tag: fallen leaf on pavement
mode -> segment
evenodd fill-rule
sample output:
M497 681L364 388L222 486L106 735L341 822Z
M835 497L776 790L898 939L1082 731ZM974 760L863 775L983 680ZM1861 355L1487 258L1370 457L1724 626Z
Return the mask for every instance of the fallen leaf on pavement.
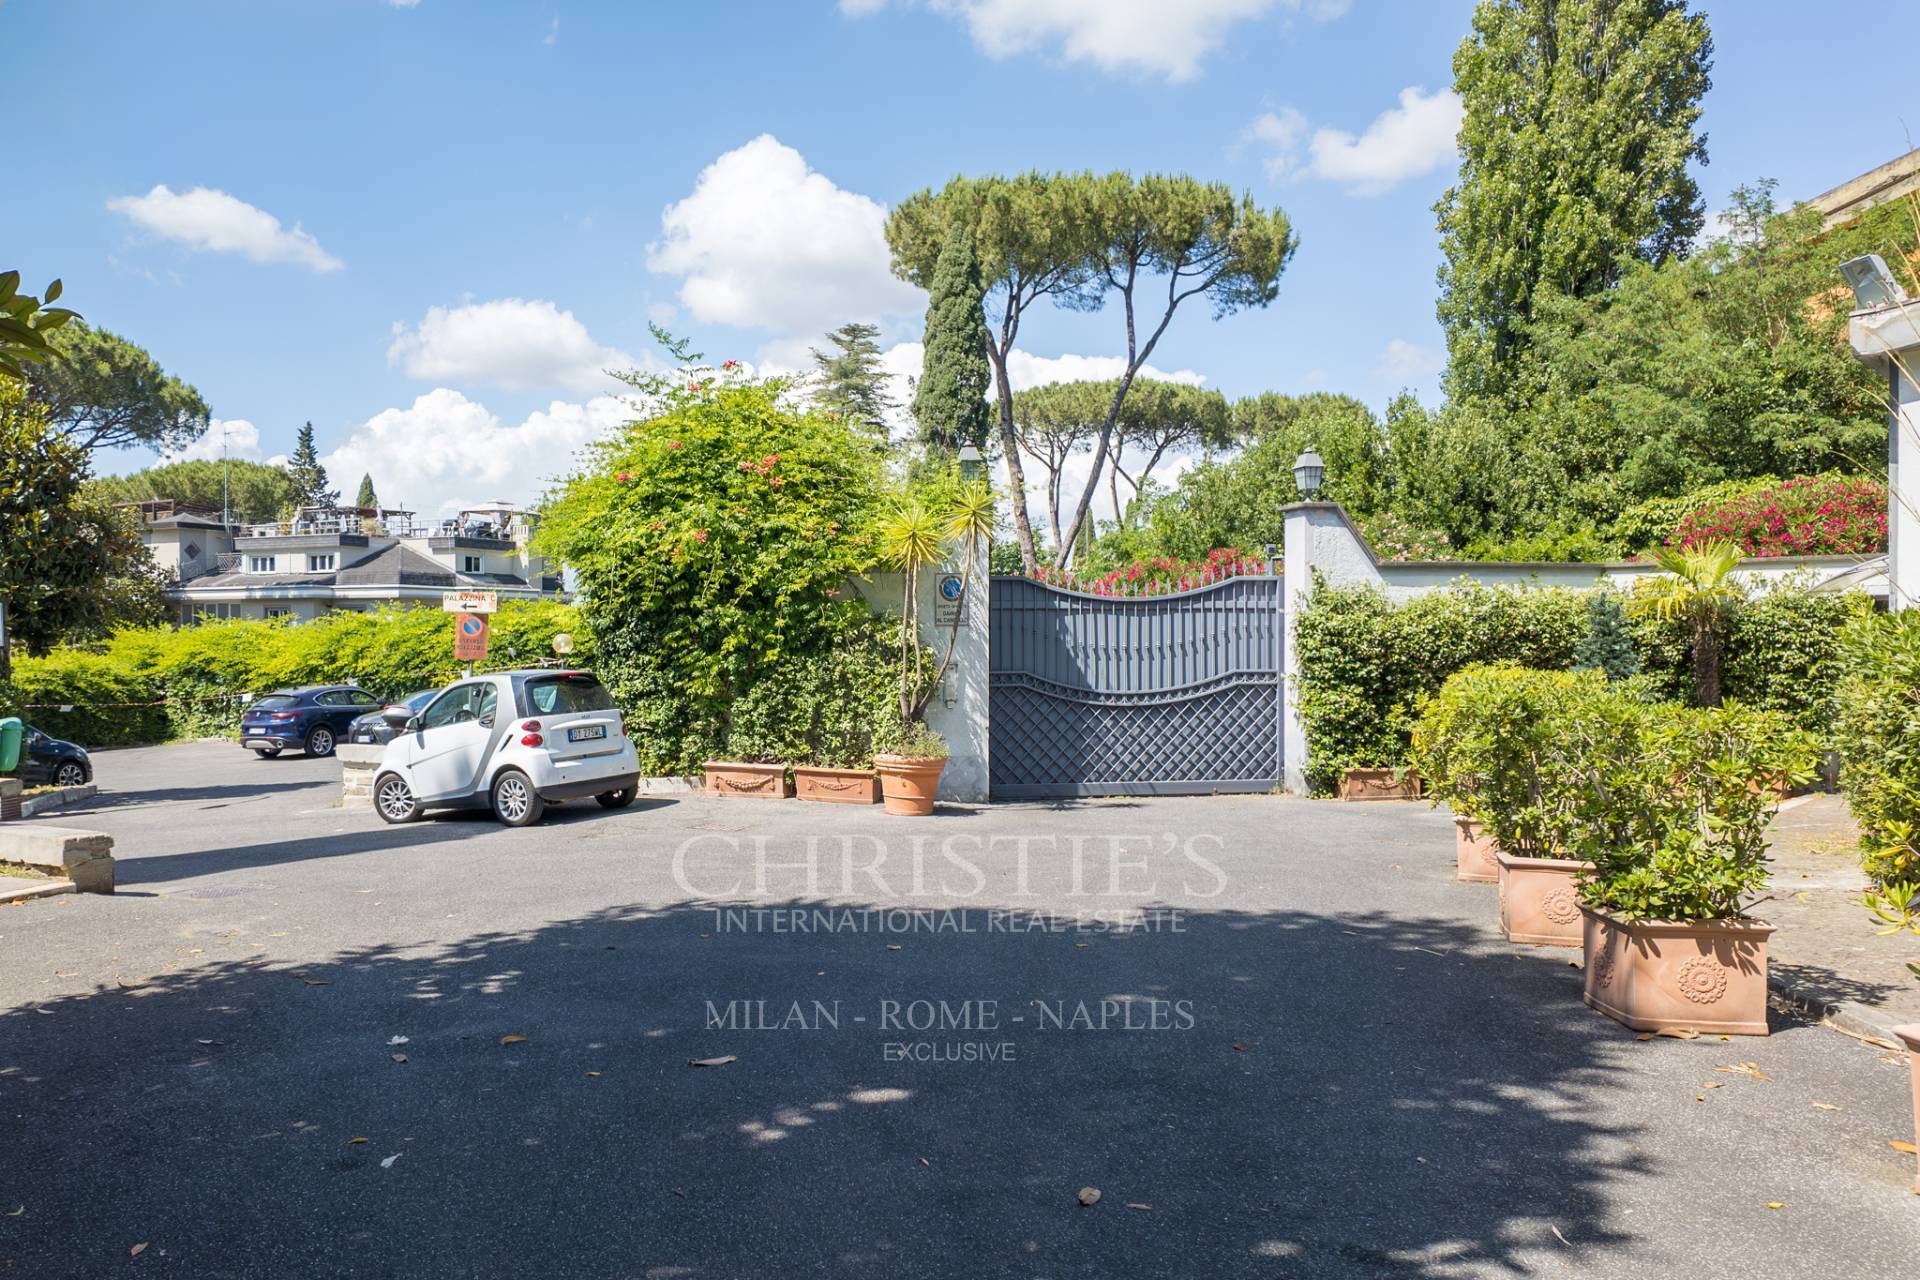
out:
M1764 1074L1755 1062L1747 1062L1730 1065L1715 1066L1716 1071L1726 1073L1746 1076L1759 1081L1770 1082L1770 1078Z
M321 979L303 978L302 980L305 985L318 986L331 985L328 980Z
M518 1043L526 1042L528 1038L523 1035L511 1034L501 1036L499 1043L500 1047Z
M1130 1210L1145 1212L1152 1212L1152 1207L1150 1204L1137 1202L1128 1202L1125 1207Z
M221 1042L211 1039L197 1039L196 1043L203 1046L219 1046Z
M1779 1210L1785 1207L1784 1203L1780 1202L1769 1202L1766 1207L1771 1210Z
M1898 1151L1909 1154L1920 1154L1920 1148L1916 1148L1914 1143L1901 1140L1889 1140L1889 1146Z
M1231 1047L1234 1052L1244 1052L1248 1051L1248 1046L1243 1043L1235 1042Z
M898 951L902 949L901 945L889 943L890 944L885 944L885 949L892 951Z
M148 1248L147 1242L140 1242L132 1246L129 1252L129 1257L137 1257Z
M922 1166L930 1168L930 1161L925 1157L920 1157L919 1162Z
M719 1057L689 1060L688 1066L699 1067L718 1067L730 1064L737 1061L737 1055L727 1055Z
M383 1169L390 1169L403 1153L397 1153L382 1160L380 1164Z
M21 1216L24 1212L24 1204L12 1211L8 1212L6 1216L13 1217Z
M1081 1188L1077 1195L1078 1203L1083 1207L1090 1207L1097 1204L1103 1196L1099 1189L1090 1186Z
M393 1035L387 1043L391 1046L396 1046L405 1044L410 1042L410 1038L403 1035Z
M409 1060L406 1054L397 1052L390 1055L391 1060L397 1063L405 1063Z
M595 1071L589 1071L584 1074L589 1078L600 1078L602 1073Z
M61 977L74 977L79 976L79 971L56 971L54 976Z
M1565 1245L1572 1248L1571 1244L1557 1226L1550 1224L1550 1228L1555 1236Z
M370 1140L365 1137L355 1137L350 1139L347 1145L355 1145L366 1144Z
M1814 1108L1823 1110L1834 1111L1842 1109L1833 1104L1829 1104L1822 1102L1815 1102L1811 1104Z

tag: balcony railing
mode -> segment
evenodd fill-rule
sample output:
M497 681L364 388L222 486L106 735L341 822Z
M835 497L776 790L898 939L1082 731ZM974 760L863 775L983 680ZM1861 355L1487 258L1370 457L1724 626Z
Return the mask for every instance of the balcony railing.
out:
M454 519L426 521L390 516L383 519L346 516L305 516L295 519L252 524L241 527L240 537L255 538L317 535L369 535L414 538L471 538L512 541L518 526L503 526L497 523Z

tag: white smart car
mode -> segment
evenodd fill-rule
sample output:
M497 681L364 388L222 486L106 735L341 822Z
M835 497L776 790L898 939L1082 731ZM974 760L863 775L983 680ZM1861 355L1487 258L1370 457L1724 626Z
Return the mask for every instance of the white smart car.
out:
M383 712L401 730L385 749L374 779L374 804L381 817L390 824L411 821L428 808L487 807L506 825L523 826L539 821L547 802L593 796L605 808L625 808L637 795L638 756L607 691L593 675L585 671L520 670L473 677L451 684L417 713L398 705Z

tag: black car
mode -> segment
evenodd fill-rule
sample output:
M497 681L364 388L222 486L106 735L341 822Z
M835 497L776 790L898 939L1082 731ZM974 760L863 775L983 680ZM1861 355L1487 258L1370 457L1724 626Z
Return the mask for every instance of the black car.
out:
M91 781L93 773L89 756L83 748L71 742L55 738L31 726L25 726L18 775L25 781L36 784L45 783L61 787L79 786Z
M352 722L347 733L347 741L357 744L370 744L383 745L393 739L400 731L395 723L384 716L384 706L361 716ZM411 713L420 713L439 691L434 688L417 692L387 706L404 706Z
M379 701L366 691L354 685L322 685L275 691L258 698L242 715L240 744L268 759L289 748L300 748L310 756L329 757L354 720L380 706Z

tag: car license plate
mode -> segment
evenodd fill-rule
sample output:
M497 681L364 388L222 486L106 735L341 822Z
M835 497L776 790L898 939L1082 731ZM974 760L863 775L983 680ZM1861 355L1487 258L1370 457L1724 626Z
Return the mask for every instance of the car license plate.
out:
M602 725L595 725L572 728L568 729L568 741L575 742L606 738L606 727Z
M251 734L263 734L267 731L264 727L255 726L246 729L246 733Z

